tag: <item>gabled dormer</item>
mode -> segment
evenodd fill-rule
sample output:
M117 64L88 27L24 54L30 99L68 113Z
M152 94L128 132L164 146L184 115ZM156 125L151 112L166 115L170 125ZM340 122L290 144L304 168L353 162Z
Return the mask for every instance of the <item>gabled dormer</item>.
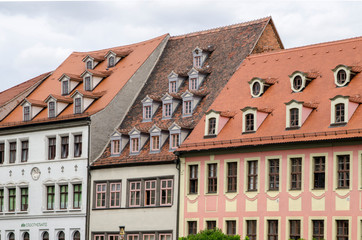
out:
M173 71L168 75L169 87L169 93L174 93L178 92L179 89L183 82L184 82L185 78L184 76L181 76Z
M206 77L206 74L202 73L195 68L193 68L188 72L189 80L189 90L198 90L201 85Z
M127 144L129 140L129 136L124 134L119 133L118 131L114 131L111 135L110 137L111 149L111 155L114 156L118 156L120 155Z
M361 102L361 98L358 96L354 97L338 95L333 98L329 99L331 100L331 126L338 126L347 124L358 107Z
M185 129L175 123L171 123L173 124L168 128L169 132L169 150L171 151L175 151L187 137L190 131L189 129Z
M267 117L271 112L272 111L266 108L264 109L249 106L242 109L241 109L243 113L242 118L243 116L242 123L242 132L245 133L252 133L256 132L261 125Z
M173 97L167 93L161 98L162 102L162 119L168 119L172 118L173 114L180 102L180 100Z
M103 94L103 92L97 93L92 93L81 90L76 90L71 96L72 99L73 97L74 109L74 114L80 114L84 112L96 99L100 98Z
M154 115L158 108L161 104L159 101L156 101L148 95L142 100L143 108L143 122L148 122L152 121L152 119Z
M29 99L25 98L21 104L21 105L23 109L23 121L30 121L41 111L46 107L47 107L46 103L43 102L38 100Z
M196 47L193 51L192 53L193 55L193 67L197 68L199 69L203 67L203 65L209 54L209 51L201 49L200 47Z
M84 90L87 91L93 91L93 90L102 80L110 75L110 73L108 72L99 71L88 69L83 72L81 76L83 78L83 82Z
M51 118L57 117L67 106L73 102L72 99L73 98L61 96L56 95L52 94L46 98L45 102L47 105L48 113L48 117Z
M104 60L102 57L93 55L88 55L84 57L82 61L85 62L85 69L94 69L98 64Z
M149 136L149 134L144 133L140 131L136 128L135 127L127 134L129 135L130 143L130 155L138 155L143 147L147 141Z
M319 76L320 75L316 73L312 73L297 71L296 71L289 75L291 87L292 91L297 93L303 91L303 89L307 87L307 86L311 81Z
M107 67L109 68L113 67L123 58L129 55L130 53L130 51L126 50L111 50L105 55L105 59L107 60Z
M82 77L79 76L74 74L64 73L59 79L60 83L61 81L62 90L61 94L64 95L68 95L77 87L79 83L83 81Z
M361 71L361 67L352 66L340 65L342 64L338 65L333 69L332 70L334 73L334 82L337 87L342 87L347 86L354 76Z
M166 141L168 137L168 132L164 131L163 131L158 127L156 125L152 125L154 126L149 130L150 136L150 153L158 153L160 152L162 147Z
M286 104L286 129L297 129L301 127L312 112L317 106L316 104L306 103L294 100L292 100L284 104Z
M181 95L183 104L182 109L182 116L185 117L192 116L194 110L198 104L201 100L201 97L192 93L187 90Z
M216 137L226 124L229 120L230 118L234 116L234 113L228 112L214 111L216 110L211 109L206 113L205 118L205 129L204 136L207 137Z
M249 84L251 96L255 98L258 97L262 96L265 91L272 85L276 82L276 80L272 78L264 79L256 77L255 77L247 83L249 83Z

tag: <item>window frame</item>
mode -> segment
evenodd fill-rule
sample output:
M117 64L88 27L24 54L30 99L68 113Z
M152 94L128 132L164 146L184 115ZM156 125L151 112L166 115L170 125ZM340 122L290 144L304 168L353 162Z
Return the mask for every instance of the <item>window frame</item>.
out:
M63 184L65 185L59 185L59 209L63 210L68 209L68 200L69 192L69 188L67 184Z
M218 173L217 175L218 169L218 164L216 163L208 163L207 165L208 173L207 178L208 176L208 192L206 193L217 193L218 189Z
M179 147L180 143L180 133L172 133L170 134L171 138L170 140L171 144L171 148L170 146L171 149L175 149Z
M172 103L167 102L169 103L164 103L163 106L163 117L167 118L171 118L172 116Z
M267 233L267 240L278 240L279 230L279 225L278 227L279 221L274 219L270 219L266 221L268 222L267 228L268 226Z
M289 120L290 120L289 124L289 128L295 128L300 127L299 118L299 109L295 107L289 109Z
M296 220L294 219L292 220L293 219L289 220L289 239L293 239L296 240L301 239L301 220Z
M48 117L51 118L55 118L56 116L56 102L54 101L49 101L48 104Z
M351 174L350 170L351 164L350 158L352 157L348 154L339 154L341 155L337 155L337 189L349 189L351 184L350 182L351 178ZM343 169L340 169L341 166L340 161L343 160ZM342 178L341 179L341 174L344 177ZM347 167L348 165L348 169L344 169ZM348 157L348 162L346 161L347 159Z
M27 210L28 212L29 203L28 205L29 197L29 188L27 187L20 187L20 195L21 193L20 200L20 211L26 212ZM25 192L22 191L25 190Z
M69 95L70 91L69 87L70 83L69 85L70 82L67 78L66 80L62 80L62 85L61 83L62 87L62 95Z
M246 222L246 234L249 238L249 240L256 240L257 238L257 220L251 219L247 219Z
M314 219L316 220L312 220L312 238L318 240L324 240L324 220L320 219ZM315 232L315 229L318 229L318 232ZM317 225L319 226L316 226Z
M216 117L210 117L208 120L208 135L212 136L215 135L216 135Z
M11 187L9 188L8 189L8 212L15 212L16 210L16 189L15 187Z
M191 194L198 194L198 175L199 175L198 171L199 165L197 164L191 164L193 165L188 165L189 169L189 189L188 193Z
M9 142L9 163L11 164L16 162L17 154L17 143L16 141L13 141Z
M168 206L172 205L173 201L173 179L161 179L160 184L160 206ZM163 203L163 193L165 193L165 195L166 203ZM166 186L164 188L162 185L163 182L166 182ZM170 181L171 185L169 188L168 184ZM170 199L168 198L170 197ZM168 200L169 199L169 202Z
M82 112L82 97L75 97L74 100L74 114L81 114Z
M107 183L101 182L103 183L95 183L95 208L97 209L102 208L106 208L106 203L107 187ZM99 204L100 202L100 206Z
M73 202L72 200L73 204L72 205L73 209L81 209L82 203L82 184L80 183L76 183L78 184L73 184ZM76 200L76 197L78 197L78 200Z
M247 163L247 191L258 191L258 160L248 160Z
M337 219L336 222L336 238L339 240L348 240L349 238L349 220L343 219L345 220L341 220ZM342 233L339 232L339 229L342 228Z
M0 213L4 212L4 208L5 202L4 203L5 198L4 193L5 192L4 188L0 188Z
M56 137L48 137L48 160L54 160L56 157Z
M254 132L255 130L255 124L254 126L255 118L255 114L253 113L249 113L245 114L245 132Z
M145 181L144 182L144 206L147 207L152 206L156 206L156 199L157 181L155 180L147 180ZM146 185L150 184L150 186L149 187ZM155 184L154 185L154 186L151 185Z
M187 221L188 225L188 235L193 235L197 234L197 221Z
M228 193L232 193L237 192L238 184L238 162L227 162L227 191ZM231 167L232 165L232 169Z
M141 207L141 181L129 181L129 204L128 202L129 207ZM132 183L135 187L136 188L132 188ZM137 184L139 184L139 187L137 187ZM133 198L136 201L132 201ZM132 202L135 202L133 205ZM137 202L138 200L138 204ZM135 194L132 194L133 193Z
M5 144L4 142L0 142L0 164L4 164L5 160Z
M121 207L121 194L122 186L121 182L110 182L109 185L109 208L117 208ZM112 194L114 194L115 198L115 201L114 199L115 204L112 204L112 200L113 200ZM116 188L114 191L112 188L112 186L116 186ZM119 186L119 188L118 190L117 186ZM118 196L118 201L117 199Z
M302 166L303 158L301 157L291 157L289 161L290 161L290 190L301 190L302 188L302 173L303 169ZM301 170L299 171L295 171L292 169L299 170L294 168L298 168ZM293 162L295 161L300 161L299 165L298 162ZM297 177L295 178L297 179L293 179L293 176Z
M27 140L22 140L21 143L21 162L26 162L28 161L29 153L29 141Z
M321 190L325 189L326 185L326 157L324 156L313 156L313 189L320 190ZM323 184L321 184L321 178L323 178ZM318 164L317 162L318 159Z
M47 186L46 187L46 200L47 208L45 209L50 210L54 210L55 204L55 185L49 185ZM48 191L51 189L52 189L52 191Z
M23 109L23 121L30 121L31 119L31 107L30 105L28 106L24 106Z
M86 91L90 91L94 90L92 88L92 76L88 75L87 74L84 78L84 90Z
M344 103L338 103L334 105L335 116L334 123L337 124L342 124L346 122L345 120L346 116L345 113L346 113L345 111L346 107Z
M82 155L82 140L83 142L82 134L76 134L72 137L74 137L74 157L81 157Z
M268 190L271 191L279 191L280 183L280 159L274 158L270 158L272 159L268 159L268 169L269 175L268 173L269 178L269 182L268 186L269 186Z
M61 136L61 159L63 159L68 158L69 154L69 136Z

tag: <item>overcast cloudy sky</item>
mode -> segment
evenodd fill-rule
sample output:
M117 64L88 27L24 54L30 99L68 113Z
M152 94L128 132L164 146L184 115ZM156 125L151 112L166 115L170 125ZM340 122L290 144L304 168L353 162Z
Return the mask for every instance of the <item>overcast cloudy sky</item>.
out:
M253 20L271 15L285 47L288 48L322 42L362 36L362 1L274 1L208 0L184 0L180 1L168 0L88 1L68 1L46 2L42 1L6 2L0 1L0 66L1 78L0 91L4 90L45 72L53 70L73 51L88 51L124 45L149 39L167 33L172 36Z

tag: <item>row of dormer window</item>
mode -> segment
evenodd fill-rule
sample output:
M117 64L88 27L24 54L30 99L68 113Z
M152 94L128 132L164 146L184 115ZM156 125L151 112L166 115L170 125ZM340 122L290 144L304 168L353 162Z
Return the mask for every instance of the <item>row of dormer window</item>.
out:
M129 142L129 155L138 155L147 142L149 141L150 147L150 153L159 153L164 144L169 140L169 151L174 151L185 139L189 132L188 130L182 128L175 123L166 131L161 129L155 125L150 129L147 133L139 131L137 128L133 128L128 134L122 134L118 132L114 132L111 136L111 155L115 156L120 155Z
M206 74L202 72L201 72L195 68L193 68L188 72L189 90L198 90L205 79L206 78ZM183 83L184 82L186 77L178 74L173 71L168 75L169 87L169 93L176 93L178 92L180 87Z
M331 99L331 111L330 122L331 126L346 125L360 104L361 103L348 96L344 96L338 95ZM286 104L286 129L299 129L317 106L316 104L310 104L293 100L287 103ZM256 131L271 112L270 110L263 109L259 109L255 107L246 107L242 109L243 117L242 133L252 133ZM211 110L206 114L205 136L214 136L218 134L229 119L219 115L221 113Z
M113 67L123 58L127 56L130 52L131 51L117 50L111 50L107 52L107 53L104 57L100 56L92 55L87 55L87 56L83 58L83 62L85 62L85 65L86 69L93 69L101 62L105 59L107 60L107 67L109 68Z
M292 91L297 93L303 91L306 87L311 81L319 76L317 73L309 73L298 71L296 71L289 76ZM344 65L339 65L332 69L334 73L334 82L337 87L342 87L347 86L352 79L357 73L357 72L353 67ZM263 79L255 77L249 82L250 90L252 97L260 97L274 82L269 79Z

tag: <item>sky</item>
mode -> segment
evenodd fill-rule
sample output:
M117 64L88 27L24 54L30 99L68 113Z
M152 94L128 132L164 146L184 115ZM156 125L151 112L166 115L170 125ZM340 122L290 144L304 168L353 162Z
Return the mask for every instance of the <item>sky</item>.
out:
M0 0L0 70L1 74L0 92L46 72L54 70L73 52L91 51L130 44L153 38L168 33L173 36L244 22L271 16L285 48L289 48L329 41L362 36L362 1L325 1L319 0L311 1L289 0L280 1L205 0L141 0L97 1L7 1Z

